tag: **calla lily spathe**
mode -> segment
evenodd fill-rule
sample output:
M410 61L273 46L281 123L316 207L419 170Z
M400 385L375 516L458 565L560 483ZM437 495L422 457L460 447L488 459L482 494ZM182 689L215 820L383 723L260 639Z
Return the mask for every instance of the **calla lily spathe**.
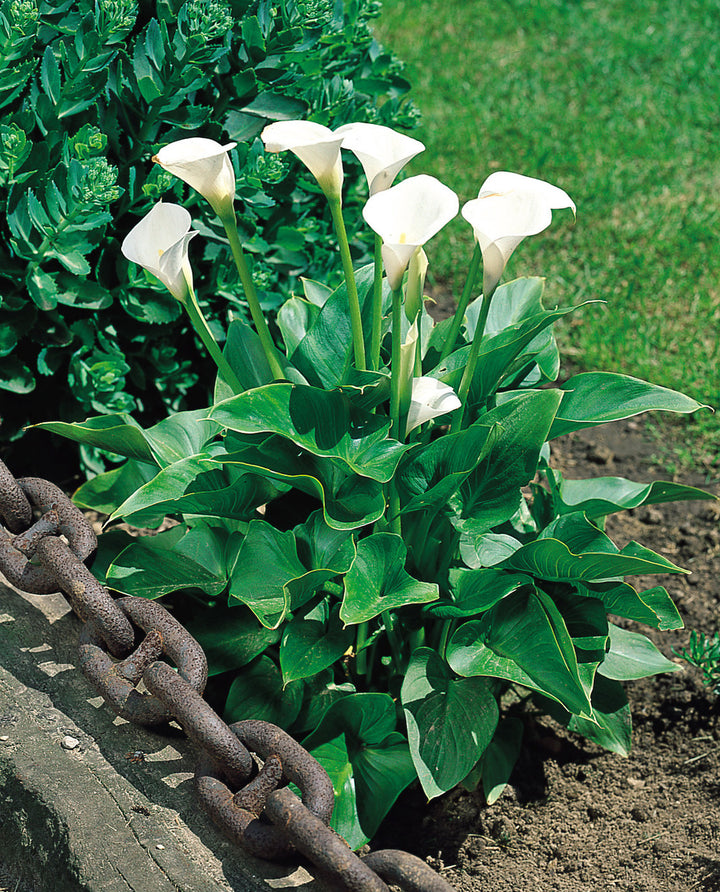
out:
M383 239L382 256L390 286L395 291L400 288L403 276L413 254L446 225L458 213L459 201L454 192L435 178L427 175L419 175L405 180L387 190L379 192L370 197L363 210L363 216L367 223Z
M265 127L261 134L267 152L292 151L307 167L318 182L324 193L329 197L340 197L343 181L343 171L340 150L343 139L329 128L317 123L303 120L278 121Z
M152 159L170 173L187 183L207 200L221 219L226 219L233 215L233 204L235 193L235 174L228 153L237 144L233 142L223 145L211 139L193 137L177 141L164 146Z
M390 187L399 171L414 157L426 148L423 143L385 126L359 122L343 125L333 132L338 136L343 136L342 148L352 151L361 163L368 183L369 193L373 195Z
M508 260L516 248L524 238L541 232L549 226L552 220L552 209L571 208L575 214L575 204L563 190L544 181L511 172L499 171L490 175L483 184L477 197L463 205L462 215L472 226L483 256L483 294L490 295L499 282Z
M188 243L198 233L190 230L191 216L185 208L175 204L158 202L151 210L127 235L121 244L121 251L127 259L141 266L159 279L176 299L185 304L193 286L193 276L188 257Z
M416 427L427 421L456 410L462 405L460 400L454 390L436 379L426 376L413 378L411 399L406 422L406 435Z

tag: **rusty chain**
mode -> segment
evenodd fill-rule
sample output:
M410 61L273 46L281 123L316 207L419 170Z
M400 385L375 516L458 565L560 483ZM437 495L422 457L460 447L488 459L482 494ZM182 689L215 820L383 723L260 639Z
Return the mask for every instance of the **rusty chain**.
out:
M247 719L228 726L203 699L208 664L201 646L166 609L156 602L137 597L113 598L84 565L97 547L96 535L83 514L57 486L41 478L15 478L0 460L0 568L10 585L36 595L62 591L84 624L79 640L79 664L82 672L117 714L138 725L157 726L175 719L199 750L194 782L201 804L224 834L256 856L275 861L302 854L321 872L353 892L389 892L387 882L411 892L453 892L452 887L422 860L403 851L387 849L359 857L329 825L335 796L329 777L320 764L282 729L268 722ZM290 781L302 792L299 798L286 785ZM141 679L148 693L136 689Z

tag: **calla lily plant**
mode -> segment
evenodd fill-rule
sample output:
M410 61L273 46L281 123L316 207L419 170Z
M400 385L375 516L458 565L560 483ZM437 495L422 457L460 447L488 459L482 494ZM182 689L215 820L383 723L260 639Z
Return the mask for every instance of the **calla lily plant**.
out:
M225 697L225 718L268 718L298 735L331 774L340 803L333 825L355 848L365 844L403 788L418 781L429 799L460 784L479 788L490 803L501 794L521 745L523 704L616 753L630 748L629 705L620 680L677 668L643 635L615 622L615 616L667 630L683 624L665 588L643 591L625 577L685 572L668 558L636 543L617 547L605 531L606 514L670 499L710 499L706 492L670 483L647 485L616 477L571 481L552 466L551 443L564 434L650 409L689 413L701 407L692 398L624 375L583 372L558 387L559 355L552 324L577 309L544 304L545 279L526 277L500 284L508 259L523 240L549 227L553 210L576 207L561 188L517 173L493 172L463 207L470 256L468 276L453 317L437 322L423 300L431 238L459 212L460 200L451 188L423 173L392 183L423 144L374 124L351 124L334 131L311 121L282 121L266 126L261 139L267 152L293 151L326 193L335 225L344 280L336 289L307 279L270 321L262 313L235 220L232 145L194 136L158 149L155 160L205 197L225 227L227 256L237 267L248 300L248 318L229 311L227 331L210 331L194 296L192 266L201 264L188 211L159 202L122 241L123 255L155 276L183 306L218 367L212 402L183 409L147 429L126 416L45 427L128 460L86 482L75 501L135 526L158 527L170 516L175 525L141 541L115 530L106 583L123 593L170 597L211 656L211 673ZM363 164L369 196L361 216L378 238L374 262L356 267L344 228L342 151L352 151Z

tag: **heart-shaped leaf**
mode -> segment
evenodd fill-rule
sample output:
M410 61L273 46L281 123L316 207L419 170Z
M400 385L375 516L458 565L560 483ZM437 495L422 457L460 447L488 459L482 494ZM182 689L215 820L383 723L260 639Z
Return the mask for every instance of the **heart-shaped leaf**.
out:
M141 537L121 552L108 569L107 584L115 590L126 594L154 599L181 589L196 588L213 597L218 595L228 586L225 565L225 536L204 526L189 530L180 525L156 536Z
M338 563L331 567L307 568L298 556L296 540L293 531L282 532L263 520L254 520L249 523L247 532L231 572L229 597L247 605L264 625L270 628L277 628L286 617L289 611L302 605L327 581L338 574Z
M334 702L326 712L319 725L302 743L323 766L330 776L336 793L336 806L331 825L354 848L360 847L374 835L388 811L399 795L415 778L416 774L406 739L396 731L396 709L392 698L385 694L366 693L348 695Z
M244 667L234 680L227 695L223 717L227 723L248 719L266 721L286 728L290 727L299 713L303 697L303 682L295 682L283 687L281 675L273 660L263 655Z
M665 672L677 671L680 667L664 657L651 641L644 635L626 630L609 623L610 648L597 672L606 678L622 681L637 679Z
M350 627L345 627L339 618L337 606L330 612L324 602L308 614L295 616L285 627L279 653L280 666L284 683L313 676L335 663L351 646L355 637L354 632Z
M522 498L521 488L534 477L541 448L546 439L560 400L560 394L552 389L517 395L482 417L476 424L487 427L498 426L498 433L489 452L466 479L451 501L455 516L454 524L460 532L476 536L489 530L512 517L518 509Z
M382 482L391 480L401 456L409 447L389 438L390 421L386 417L362 412L354 407L346 396L338 390L325 391L312 387L292 384L278 383L248 391L223 402L212 408L212 418L225 427L244 434L273 433L286 438L315 456L332 459L347 471Z
M407 550L401 536L389 533L375 533L359 541L355 559L345 578L345 594L339 616L346 623L360 623L371 619L386 610L397 608L410 604L426 603L437 599L439 592L437 584L421 582L413 578L405 569Z
M477 677L456 678L436 652L428 648L420 648L413 653L400 693L408 729L408 740L414 764L423 789L428 798L434 798L451 789L463 779L480 757L494 734L500 713L487 678Z
M591 706L580 677L573 643L558 609L544 593L523 587L499 602L479 620L466 623L455 632L448 647L447 658L452 669L462 676L478 675L503 678L546 694L564 705L571 712L590 717Z

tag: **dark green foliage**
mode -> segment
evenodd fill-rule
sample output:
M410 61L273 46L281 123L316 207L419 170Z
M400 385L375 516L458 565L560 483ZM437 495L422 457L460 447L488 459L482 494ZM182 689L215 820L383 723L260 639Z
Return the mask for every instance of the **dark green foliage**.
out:
M148 161L161 145L191 135L239 142L233 157L237 172L237 212L265 310L275 309L300 275L322 278L336 265L323 198L316 190L299 188L286 159L264 155L258 134L270 120L305 117L333 127L355 119L410 126L415 116L397 61L374 42L368 24L379 8L373 0L163 1L157 3L110 0L50 3L27 0L1 0L0 11L0 195L3 211L0 227L0 440L15 439L23 424L59 416L69 420L100 412L132 411L149 420L206 402L205 384L212 379L176 302L141 271L133 273L118 251L121 239L158 199L184 202L204 236L204 255L191 251L199 299L218 330L226 328L229 313L246 314L242 289L226 258L225 240L203 201L156 165L148 175ZM357 235L352 245L359 258L368 250Z

